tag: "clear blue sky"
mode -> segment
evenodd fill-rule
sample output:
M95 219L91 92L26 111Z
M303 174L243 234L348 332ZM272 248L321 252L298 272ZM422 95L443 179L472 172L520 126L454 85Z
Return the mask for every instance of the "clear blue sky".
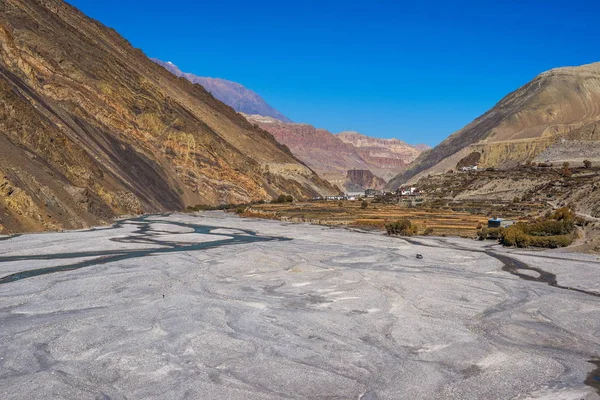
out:
M306 122L332 131L355 130L377 137L396 137L411 143L436 144L490 108L505 95L527 82L540 72L556 67L600 61L600 1L513 0L509 1L377 1L298 0L294 1L182 0L169 2L154 0L68 0L88 15L115 29L149 56L173 62L186 72L236 81L257 92L273 106L296 122Z

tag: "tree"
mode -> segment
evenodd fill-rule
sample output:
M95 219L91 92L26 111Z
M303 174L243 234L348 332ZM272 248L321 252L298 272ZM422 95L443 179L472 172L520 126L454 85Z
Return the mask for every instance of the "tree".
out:
M365 200L363 200L361 204L361 209L366 209L368 206L368 202Z
M290 195L280 194L277 198L272 201L272 203L279 203L277 204L290 203L294 201L293 196Z
M388 235L394 235L411 236L417 233L417 226L408 219L397 221L386 224L385 227Z
M593 163L589 160L585 160L583 161L584 167L584 168L588 169L591 168L592 164Z

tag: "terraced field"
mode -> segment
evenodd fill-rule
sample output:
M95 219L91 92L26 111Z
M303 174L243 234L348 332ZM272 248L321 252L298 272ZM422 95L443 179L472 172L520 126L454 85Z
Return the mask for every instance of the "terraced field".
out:
M255 205L248 209L244 216L266 218L294 222L306 222L323 225L340 226L354 226L362 228L384 229L386 223L407 218L418 226L418 233L422 234L428 227L434 230L430 233L437 236L452 236L475 237L478 226L484 225L493 213L474 213L467 211L456 211L465 205L456 204L456 209L448 207L431 208L426 206L420 207L410 207L394 204L385 204L371 203L366 209L362 209L360 201L345 201L340 204L336 201L320 201L316 202L285 204L273 204ZM524 214L519 212L514 212L501 215L505 217L521 219ZM494 208L486 205L490 209Z

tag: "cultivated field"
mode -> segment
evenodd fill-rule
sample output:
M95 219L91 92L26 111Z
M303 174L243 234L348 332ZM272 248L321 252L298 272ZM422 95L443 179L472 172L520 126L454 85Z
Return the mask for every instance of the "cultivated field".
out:
M344 226L354 226L362 228L385 229L385 224L394 221L405 219L409 219L418 226L418 234L422 234L429 228L430 234L438 236L452 236L475 237L478 226L487 225L487 221L494 213L473 213L465 211L458 211L449 207L432 208L425 206L411 207L393 204L370 203L366 209L361 209L361 201L344 201L340 204L336 201L320 201L314 202L287 204L271 204L255 205L248 209L244 215L250 217L257 217L295 222L308 222L321 225ZM524 214L510 213L501 215L506 218L514 218L521 219ZM457 204L457 208L462 207Z

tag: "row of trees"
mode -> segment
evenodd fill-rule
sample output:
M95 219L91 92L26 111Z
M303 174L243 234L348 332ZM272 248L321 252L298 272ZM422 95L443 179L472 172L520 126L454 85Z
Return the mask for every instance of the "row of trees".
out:
M531 223L518 223L507 228L490 228L484 227L478 231L478 236L480 240L484 240L489 239L498 240L506 246L514 246L522 248L529 247L555 248L569 246L577 237L575 227L577 218L572 209L564 207L557 210L548 216Z

